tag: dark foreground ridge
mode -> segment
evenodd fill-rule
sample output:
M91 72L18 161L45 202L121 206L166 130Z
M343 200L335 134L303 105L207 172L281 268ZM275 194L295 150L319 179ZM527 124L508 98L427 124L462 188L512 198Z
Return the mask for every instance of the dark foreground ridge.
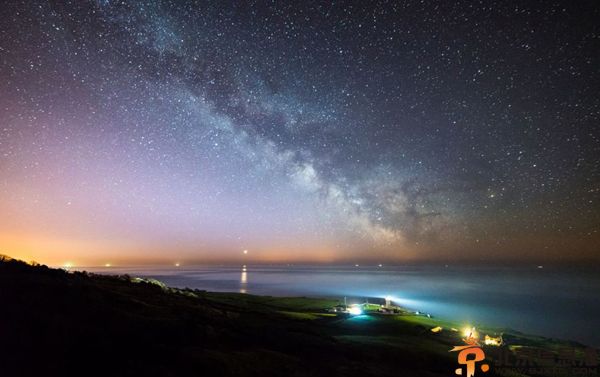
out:
M407 315L350 317L346 315L325 313L323 309L337 304L335 300L300 298L279 298L228 293L211 293L203 291L171 289L156 282L121 276L108 276L66 271L0 257L0 376L247 376L450 376L456 368L456 354L447 352L460 340L454 335L432 334L429 320ZM536 343L535 338L522 338L523 342Z

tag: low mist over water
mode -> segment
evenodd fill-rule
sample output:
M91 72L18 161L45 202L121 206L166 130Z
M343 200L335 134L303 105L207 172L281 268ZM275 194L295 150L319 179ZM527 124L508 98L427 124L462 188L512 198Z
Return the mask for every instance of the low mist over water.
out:
M600 334L592 328L600 316L600 277L597 271L586 271L533 266L524 268L497 268L438 266L416 267L376 266L283 266L241 265L237 266L188 266L157 268L88 268L89 271L116 274L128 273L132 275L155 278L173 287L186 287L214 291L226 291L279 296L293 295L347 297L349 302L358 302L367 297L378 297L393 296L398 304L411 309L477 326L479 324L511 328L529 333L578 341L594 346L600 346Z

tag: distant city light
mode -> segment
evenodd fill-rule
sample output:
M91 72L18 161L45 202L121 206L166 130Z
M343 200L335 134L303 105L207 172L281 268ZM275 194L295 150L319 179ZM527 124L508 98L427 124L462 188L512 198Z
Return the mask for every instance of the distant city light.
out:
M243 254L248 254L248 250L244 249L246 250L243 250Z
M62 266L66 269L70 269L74 267L74 264L70 263L72 262L67 262Z
M180 267L180 263L178 261L176 264L175 262L175 267Z
M105 266L106 267L110 267L113 266L109 263L106 263Z

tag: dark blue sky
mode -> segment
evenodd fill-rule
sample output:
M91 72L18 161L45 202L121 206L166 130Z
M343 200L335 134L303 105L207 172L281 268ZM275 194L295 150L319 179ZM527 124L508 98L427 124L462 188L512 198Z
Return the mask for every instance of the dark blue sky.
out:
M58 263L67 259L77 261L185 259L203 261L236 259L245 248L258 260L399 260L526 260L530 261L598 259L600 175L598 128L600 113L600 9L594 2L439 2L427 1L342 3L302 2L259 2L234 5L223 2L137 1L10 1L0 9L0 206L0 247L4 253Z

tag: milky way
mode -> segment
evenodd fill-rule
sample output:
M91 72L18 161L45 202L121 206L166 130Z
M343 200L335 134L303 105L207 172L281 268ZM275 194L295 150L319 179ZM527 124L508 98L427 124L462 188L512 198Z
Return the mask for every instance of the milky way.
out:
M432 2L425 1L344 3L260 2L107 1L5 2L0 11L0 253L58 262L68 259L97 262L112 258L214 260L236 258L246 248L256 260L303 260L326 261L497 260L597 259L600 240L600 139L600 9L591 2Z

